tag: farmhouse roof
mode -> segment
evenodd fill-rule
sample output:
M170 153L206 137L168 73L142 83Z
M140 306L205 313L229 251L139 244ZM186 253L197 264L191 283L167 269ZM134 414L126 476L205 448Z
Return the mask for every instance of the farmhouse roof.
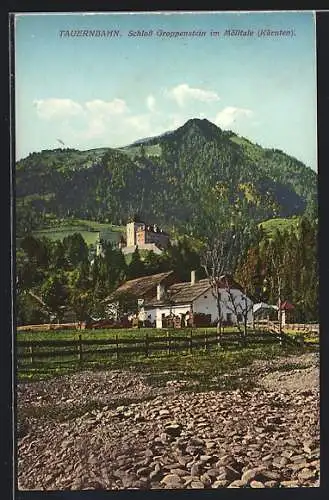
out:
M169 290L171 294L171 299L176 303L182 303L191 302L197 299L201 295L209 290L211 286L208 279L203 279L196 281L193 285L189 282L175 284L170 287ZM225 275L218 278L218 287L221 289L225 289L228 285L233 289L241 289L240 285L233 280L231 276Z
M171 284L167 283L169 285L162 298L158 301L156 296L147 298L144 305L153 307L167 304L169 303L173 305L178 304L190 304L200 296L210 290L211 286L208 279L201 279L192 284L191 281ZM141 299L145 297L152 289L166 280L169 276L173 279L173 271L160 273L153 275L145 276L130 280L124 283L105 300L105 302L115 300L124 294L130 294ZM218 280L219 289L225 289L228 283L231 289L237 289L241 290L241 286L237 283L228 275L223 275Z
M143 298L143 296L153 288L164 281L168 277L173 274L173 271L167 271L169 272L160 273L153 275L145 276L141 277L131 280L125 282L106 300L118 298L119 296L127 293L135 296L138 298Z
M146 306L152 306L168 304L169 303L173 305L184 304L189 304L191 303L203 294L209 291L211 292L211 286L208 279L201 279L192 284L189 282L176 283L170 286L164 298L159 301L155 298L148 300ZM218 281L219 288L225 289L227 285L226 279L228 280L229 286L233 289L241 289L240 285L232 280L232 278L228 276L221 276Z
M147 307L154 307L158 306L172 304L170 305L183 304L189 304L195 300L198 297L207 291L210 287L209 280L200 280L193 285L189 282L176 283L168 287L163 296L159 301L156 297L149 298L144 305Z
M171 299L175 304L184 303L189 303L195 300L201 295L211 288L208 279L203 279L198 281L193 285L189 282L180 283L172 285L169 289Z

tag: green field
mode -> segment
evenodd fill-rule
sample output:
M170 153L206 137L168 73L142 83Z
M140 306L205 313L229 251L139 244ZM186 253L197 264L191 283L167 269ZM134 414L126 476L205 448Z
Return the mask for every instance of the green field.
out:
M62 241L65 237L71 236L77 232L81 234L87 245L95 245L99 238L99 233L97 232L85 231L77 229L67 229L59 230L49 229L47 230L43 230L37 231L33 233L35 237L40 238L45 237L53 241L60 240Z
M171 351L168 355L165 339L160 351L154 351L151 344L149 355L145 355L143 345L135 343L142 348L140 353L120 353L119 357L103 350L112 347L101 344L97 346L91 345L84 348L82 361L80 361L75 349L72 353L72 347L61 347L65 350L71 350L67 355L55 358L48 356L39 362L37 358L32 366L28 359L20 361L18 368L18 379L24 381L46 379L86 369L90 370L105 369L126 369L151 373L153 377L161 379L168 373L172 373L192 379L202 380L208 384L211 377L228 372L249 364L255 359L267 359L277 356L303 351L304 347L290 346L281 347L278 342L260 344L250 339L248 345L243 347L231 343L223 348L218 348L217 344L204 348L201 342L200 347L195 346L191 352L185 343L181 351ZM154 337L166 337L167 330L145 329L120 329L114 330L106 329L77 331L73 330L30 332L17 332L17 340L33 340L37 341L42 340L75 340L81 335L82 339L115 339L116 335L122 340L145 339L146 333L150 340ZM186 328L179 330L170 330L170 337L188 336L191 330ZM193 336L204 334L205 328L193 329ZM57 347L41 347L40 350L50 351ZM233 328L227 328L225 333L232 333L237 330ZM208 328L208 332L214 332L215 328Z
M127 356L122 356L118 359L106 356L81 363L75 358L69 359L65 362L61 359L57 362L52 361L19 366L17 373L18 381L31 381L44 380L85 370L124 370L135 371L139 373L146 373L153 383L161 382L172 379L197 380L200 384L199 388L214 388L216 384L214 378L226 374L231 378L227 380L231 385L235 370L249 365L255 360L269 360L281 356L285 357L303 352L303 349L294 347L281 347L277 344L263 346L253 345L243 348L234 348L227 350L215 348L211 350L198 349L191 354L186 351L169 355L152 355L148 357L143 355Z
M81 335L82 339L102 339L115 338L117 334L119 338L139 338L143 337L147 334L149 338L166 335L166 331L170 331L171 336L176 336L189 334L191 328L173 329L168 330L164 329L160 330L155 328L140 328L136 329L130 328L125 329L121 328L115 329L103 328L105 329L65 330L50 330L30 332L22 331L17 331L17 340L65 340L76 339ZM213 327L214 328L194 328L193 333L198 334L206 332L215 332L217 328ZM223 333L230 333L237 332L236 327L226 327Z
M99 231L104 230L109 230L113 232L121 232L125 231L125 226L119 226L108 223L102 223L95 221L79 219L74 219L75 220L73 222L69 222L70 225L77 225L82 226L91 230Z
M265 233L268 238L272 238L277 230L281 232L286 231L290 231L291 228L297 229L300 218L301 217L296 216L289 218L278 218L270 219L266 221L260 223L259 226L263 229Z
M121 235L125 230L125 226L116 226L111 224L101 223L94 221L77 219L61 222L51 227L33 232L34 236L39 238L44 237L54 240L62 240L66 237L72 235L77 232L81 234L88 246L89 245L95 245L99 238L99 232L103 231L107 233L106 239L109 241L115 242L119 241Z

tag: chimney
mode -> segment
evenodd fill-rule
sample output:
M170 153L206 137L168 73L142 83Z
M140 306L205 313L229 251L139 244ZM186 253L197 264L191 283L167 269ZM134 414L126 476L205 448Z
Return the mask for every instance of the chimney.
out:
M163 285L161 285L160 282L157 286L157 300L159 301L163 298L163 294L164 290Z
M194 285L196 281L195 270L192 270L191 273L191 286L193 286Z

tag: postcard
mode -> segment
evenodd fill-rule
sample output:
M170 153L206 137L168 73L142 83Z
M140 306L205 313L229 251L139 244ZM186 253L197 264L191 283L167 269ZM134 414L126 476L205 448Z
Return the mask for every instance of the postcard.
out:
M316 17L313 11L233 12L169 12L53 13L15 13L14 18L15 87L16 335L17 361L16 414L17 490L24 491L209 489L242 488L311 488L320 486L319 377L319 324L317 149Z

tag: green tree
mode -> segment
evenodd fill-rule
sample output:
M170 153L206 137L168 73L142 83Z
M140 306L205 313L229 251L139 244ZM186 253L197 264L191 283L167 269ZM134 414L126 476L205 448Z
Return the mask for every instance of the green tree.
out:
M122 318L124 316L128 314L136 314L138 310L137 301L137 297L130 293L121 293L118 299L118 308L117 315L118 313L118 318Z
M36 286L42 282L45 276L45 270L39 267L34 259L30 259L28 253L22 249L18 249L16 253L16 290L18 294L21 291L28 290Z
M107 285L108 291L110 292L123 282L126 276L127 268L124 256L121 250L115 247L109 242L104 244L104 256L101 262L103 263L102 270L103 274L102 279Z
M199 252L192 248L191 241L185 236L178 239L178 240L175 244L169 245L162 259L163 267L164 270L173 270L178 280L187 281L190 279L190 274L191 270L196 270L200 275L203 271L201 265Z
M53 243L51 250L51 268L55 270L60 269L68 269L69 265L69 264L66 257L65 250L63 243L59 240L58 240L54 242Z
M41 324L49 321L49 313L32 297L28 291L21 291L16 294L16 322L18 326L22 325L37 324Z
M264 276L264 272L259 251L259 246L257 245L250 248L247 253L245 259L240 262L238 267L235 273L235 277L237 281L244 289L246 294L251 297L258 302L262 301L264 300L263 293Z
M132 279L140 277L144 275L145 275L145 267L143 262L141 259L138 247L136 247L136 248L132 255L131 261L128 267L127 272L127 279Z
M144 260L145 275L151 275L159 273L163 271L164 269L164 261L161 255L157 255L155 252L151 251L147 251L145 255Z
M77 266L77 265L88 261L88 248L86 243L80 233L74 233L73 235L69 235L63 239L63 245L66 258L70 266L73 267Z
M272 238L261 242L259 246L259 251L263 273L266 292L263 296L263 300L275 303L286 300L292 302L295 307L295 319L299 321L312 321L318 319L318 280L317 251L317 222L302 217L297 232L293 231L275 232Z
M68 303L68 291L65 285L65 279L63 275L54 275L47 278L42 285L41 290L41 296L43 300L47 307L56 318L58 322L60 322L64 314L65 309Z
M38 239L31 235L27 235L21 240L20 244L20 248L25 251L30 262L41 268L45 268L49 266L50 249L49 242L45 239Z
M80 323L89 319L92 308L93 301L92 284L91 278L89 276L89 268L87 263L83 263L71 273L68 282L68 290L69 288L68 301L70 306L76 315L77 319Z
M92 290L91 297L90 314L92 318L97 319L101 319L106 317L106 304L105 300L108 295L108 291L103 282L98 280L94 285Z

